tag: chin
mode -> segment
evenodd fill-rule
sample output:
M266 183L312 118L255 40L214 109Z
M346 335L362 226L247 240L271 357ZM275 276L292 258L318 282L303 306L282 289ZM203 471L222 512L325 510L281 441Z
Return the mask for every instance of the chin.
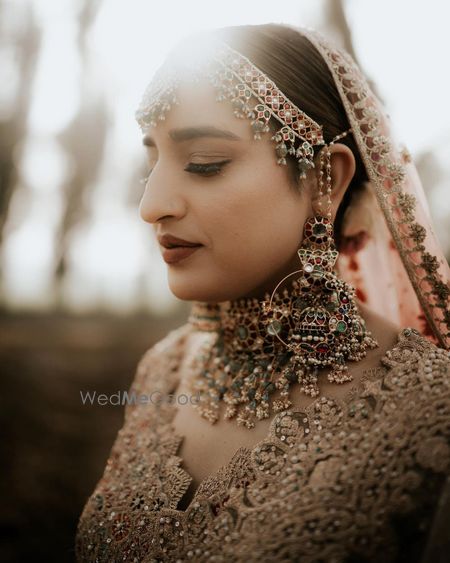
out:
M245 288L232 286L232 282L236 283L236 279L232 280L228 280L223 277L216 280L205 280L206 276L190 276L185 272L171 272L169 267L168 278L168 282L169 288L173 295L181 300L190 301L196 301L214 303L237 299L246 294Z
M174 296L181 300L190 301L195 301L216 303L233 299L234 297L228 293L224 293L219 291L215 291L207 288L204 289L194 285L180 284L173 285L169 284L169 288Z

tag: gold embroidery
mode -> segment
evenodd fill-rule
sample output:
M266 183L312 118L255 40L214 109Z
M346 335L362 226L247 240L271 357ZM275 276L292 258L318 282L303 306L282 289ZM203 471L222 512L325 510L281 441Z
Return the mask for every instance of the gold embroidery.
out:
M416 538L425 536L442 482L449 469L450 358L448 353L436 347L411 329L405 329L399 336L399 343L382 359L382 366L365 372L361 382L341 401L321 396L303 411L283 411L274 417L267 436L252 449L239 448L228 464L202 482L186 511L176 509L191 481L177 453L182 437L175 435L171 423L176 406L168 405L127 405L125 423L114 445L104 474L86 505L79 523L76 547L78 562L141 561L251 561L343 561L350 557L371 560L395 561L400 549L407 549L409 540L392 525L404 514ZM139 365L132 389L139 393L171 392L181 376L178 370L185 355L185 342L193 326L183 325L146 353Z

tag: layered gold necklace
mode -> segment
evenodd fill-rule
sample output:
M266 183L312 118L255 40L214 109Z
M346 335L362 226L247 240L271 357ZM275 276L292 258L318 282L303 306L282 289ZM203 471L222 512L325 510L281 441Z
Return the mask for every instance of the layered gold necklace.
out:
M323 286L320 292L320 303L314 303L313 291L306 291L302 278L294 281L290 289L266 297L263 301L251 298L213 304L194 302L189 319L195 329L212 333L212 338L207 340L191 365L190 391L200 399L192 405L200 415L212 423L218 421L221 402L226 404L225 419L236 418L237 424L253 428L256 420L269 417L272 409L276 412L288 409L292 404L289 398L291 385L298 383L302 392L311 397L319 395L318 377L320 369L329 365L328 380L337 384L353 380L346 365L347 360L356 361L364 358L367 349L376 347L377 343L366 330L365 324L356 307L353 288L331 273L327 273L325 295ZM272 395L279 389L279 398L272 400Z

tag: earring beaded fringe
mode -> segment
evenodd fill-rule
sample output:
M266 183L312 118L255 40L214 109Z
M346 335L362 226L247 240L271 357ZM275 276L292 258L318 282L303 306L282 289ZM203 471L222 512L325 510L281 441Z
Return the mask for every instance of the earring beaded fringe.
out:
M263 302L253 299L225 303L220 306L215 341L206 343L191 365L194 375L190 381L191 391L201 399L192 406L211 423L218 421L221 402L226 404L225 419L236 418L237 424L253 428L256 420L269 417L272 407L275 412L287 409L291 405L289 388L294 383L299 383L302 393L314 397L319 394L319 370L329 367L328 381L339 384L352 380L345 361L360 361L366 354L367 349L376 347L377 343L367 331L355 304L355 290L337 277L333 270L338 254L333 240L332 201L331 146L350 133L351 128L334 137L330 143L325 143L322 128L287 98L269 78L244 56L224 44L211 56L209 64L194 75L207 77L218 91L217 101L230 101L236 117L249 119L256 140L270 131L269 120L279 121L281 128L272 135L278 164L286 166L288 157L296 158L302 180L314 166L314 147L320 145L318 179L318 214L305 222L303 242L298 251L301 269L287 276L278 284L270 297L267 293ZM165 119L165 114L177 102L176 91L181 76L175 72L153 85L137 115L142 129ZM200 330L205 329L204 312L193 307L190 320ZM292 290L276 291L284 281L295 274L301 274L292 284ZM271 396L278 392L280 396L272 402Z
M237 424L253 429L256 420L270 417L271 408L276 412L288 409L292 404L290 400L290 387L297 382L304 394L313 397L320 395L318 381L321 369L330 367L327 377L331 383L342 384L353 379L346 364L347 360L358 361L365 357L367 350L379 346L368 331L355 303L355 290L332 271L338 254L333 241L331 221L326 217L316 216L308 219L305 224L303 242L298 251L302 269L281 280L271 296L267 294L262 302L255 299L246 299L220 304L217 310L211 307L217 323L215 328L205 327L205 313L198 304L191 311L190 321L201 330L215 331L217 335L215 342L208 341L190 365L194 376L190 381L190 391L199 396L199 401L193 405L200 415L212 423L218 421L221 401L227 404L224 419L236 418ZM301 275L294 281L290 290L276 291L283 281L296 274ZM279 398L271 399L279 391Z

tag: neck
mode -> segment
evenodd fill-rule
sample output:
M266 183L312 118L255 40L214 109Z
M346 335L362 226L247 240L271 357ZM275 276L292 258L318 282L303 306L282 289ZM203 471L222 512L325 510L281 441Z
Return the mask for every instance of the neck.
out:
M301 263L297 254L297 253L293 256L292 260L283 267L273 272L269 278L252 290L241 297L242 299L251 298L255 298L262 301L267 299L267 295L271 296L275 289L278 293L284 289L292 290L293 286L293 282L299 274L301 270Z
M271 396L277 388L281 390L282 399L274 401L274 406L277 410L289 408L289 387L298 381L302 392L313 397L319 395L318 378L322 368L332 367L328 377L329 381L339 383L351 380L345 360L360 360L366 355L366 349L375 347L376 343L365 330L365 323L358 311L351 288L328 273L318 292L314 277L296 279L290 285L273 294L273 299L267 292L263 300L251 297L217 303L194 302L189 320L197 330L216 333L199 358L195 371L200 376L194 382L193 392L200 392L201 398L198 408L201 415L214 423L218 419L219 403L222 399L229 405L224 418L231 418L238 414L237 423L252 427L256 418L266 418L270 411Z

